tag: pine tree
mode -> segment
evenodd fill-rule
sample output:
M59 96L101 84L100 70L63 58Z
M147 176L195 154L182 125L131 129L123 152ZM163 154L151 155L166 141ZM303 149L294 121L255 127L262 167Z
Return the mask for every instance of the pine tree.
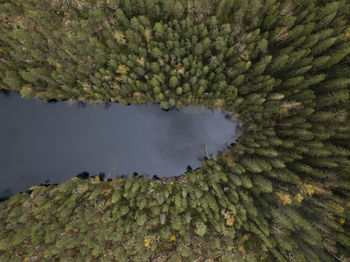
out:
M289 58L289 55L280 55L280 56L273 59L271 63L268 67L268 71L272 73L275 73L279 71L282 71Z

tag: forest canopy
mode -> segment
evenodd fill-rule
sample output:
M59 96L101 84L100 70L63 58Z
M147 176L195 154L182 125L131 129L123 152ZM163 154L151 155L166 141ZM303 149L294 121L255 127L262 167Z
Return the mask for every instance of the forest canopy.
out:
M349 119L350 51L350 5L348 1L312 0L99 0L42 1L34 0L0 0L0 89L17 91L25 98L72 100L89 102L158 103L165 110L186 105L205 105L211 108L222 108L235 113L243 124L242 134L237 145L220 157L207 161L199 170L187 172L174 182L125 178L108 182L93 178L83 180L74 178L56 186L35 187L28 193L21 193L0 204L0 261L62 260L67 261L209 261L315 261L350 261L350 123Z

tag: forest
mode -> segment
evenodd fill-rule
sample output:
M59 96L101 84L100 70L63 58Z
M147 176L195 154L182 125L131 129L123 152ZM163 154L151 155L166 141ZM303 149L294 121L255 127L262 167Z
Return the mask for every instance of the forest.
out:
M221 156L207 160L198 170L190 170L173 182L142 178L121 178L109 181L94 177L75 177L59 185L35 186L0 203L0 261L280 261L311 262L350 261L350 102L349 97L350 75L350 3L346 0L68 0L0 0L0 89L19 92L23 98L36 98L46 101L63 101L72 100L87 103L121 102L125 104L158 103L162 109L168 110L186 105L203 105L215 109L221 108L233 113L243 124L238 143Z

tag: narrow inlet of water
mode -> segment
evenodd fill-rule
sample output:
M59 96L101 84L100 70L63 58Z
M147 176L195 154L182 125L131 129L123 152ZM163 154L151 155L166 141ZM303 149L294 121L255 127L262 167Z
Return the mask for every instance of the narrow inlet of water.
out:
M34 99L23 99L17 93L9 96L0 95L0 174L1 178L0 189L0 197L2 192L18 193L48 180L52 183L60 183L84 171L97 175L103 171L111 179L136 172L151 176L167 177L178 176L186 172L187 166L195 169L201 166L201 161L206 155L206 150L210 158L228 148L230 144L235 142L239 135L239 124L228 117L227 113L221 110L211 110L201 106L193 106L185 107L180 110L162 111L158 104L150 105L125 105L118 103L112 104L107 108L103 105L88 105L84 107L77 104L57 103L48 103L40 102Z

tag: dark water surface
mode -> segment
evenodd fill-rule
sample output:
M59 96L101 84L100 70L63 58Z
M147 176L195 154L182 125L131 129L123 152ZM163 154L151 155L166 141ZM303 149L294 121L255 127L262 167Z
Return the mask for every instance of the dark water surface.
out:
M210 110L203 107L185 107L180 110L162 111L158 105L136 105L128 106L116 103L107 108L102 105L88 105L81 107L76 104L58 103L45 103L32 99L22 99L18 94L12 94L9 98L0 93L0 195L6 191L13 193L27 190L31 186L43 183L48 179L53 183L60 183L85 170L94 175L104 171L107 177L114 178L118 176L135 172L162 177L179 176L185 172L188 165L194 169L201 166L200 160L206 155L204 146L206 146L210 157L225 149L236 140L239 134L239 123L225 119L225 113L221 110Z

